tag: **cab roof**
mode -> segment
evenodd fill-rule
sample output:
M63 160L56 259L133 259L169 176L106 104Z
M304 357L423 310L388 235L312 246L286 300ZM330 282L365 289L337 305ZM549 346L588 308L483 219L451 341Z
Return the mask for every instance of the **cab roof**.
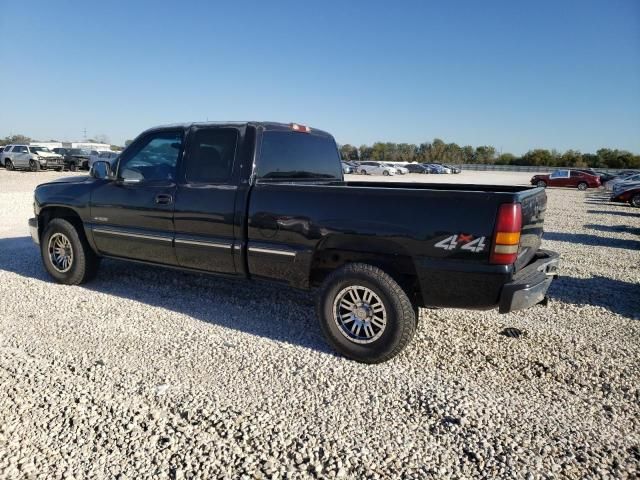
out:
M265 121L208 121L206 122L196 122L178 123L155 126L144 131L143 133L145 133L157 130L176 129L182 129L186 130L192 127L223 126L235 126L239 127L248 126L253 126L257 128L261 128L265 131L294 131L292 127L295 123L285 123ZM310 133L322 136L332 137L332 135L325 131L310 127Z

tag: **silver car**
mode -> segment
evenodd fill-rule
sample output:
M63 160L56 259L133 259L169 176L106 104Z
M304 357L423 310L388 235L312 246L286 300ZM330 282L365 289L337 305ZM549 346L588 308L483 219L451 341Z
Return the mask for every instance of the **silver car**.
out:
M6 146L2 151L0 159L2 163L7 170L22 169L28 169L32 171L37 171L41 169L54 169L61 171L64 167L64 161L62 156L53 152L46 147L15 144Z

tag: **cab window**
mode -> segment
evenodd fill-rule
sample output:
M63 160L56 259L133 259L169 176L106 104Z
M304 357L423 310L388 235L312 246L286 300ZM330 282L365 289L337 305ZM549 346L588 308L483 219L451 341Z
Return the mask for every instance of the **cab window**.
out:
M285 131L265 131L263 135L261 155L256 166L256 173L258 178L264 180L314 179L331 180L342 180L342 170L339 153L333 138L322 135Z
M151 134L140 141L120 160L118 178L135 182L164 181L174 181L176 177L176 167L179 154L182 150L183 132L159 132Z
M237 129L229 128L198 128L192 137L185 167L185 180L189 183L221 183L230 181L235 156L238 133Z

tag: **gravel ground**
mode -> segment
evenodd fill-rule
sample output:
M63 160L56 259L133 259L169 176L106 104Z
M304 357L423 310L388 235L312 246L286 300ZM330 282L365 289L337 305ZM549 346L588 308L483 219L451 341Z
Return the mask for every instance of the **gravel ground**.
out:
M552 285L550 305L508 315L448 309L422 310L418 333L405 353L385 364L369 367L337 357L326 347L315 320L311 297L302 293L105 260L97 280L80 288L58 285L47 279L26 228L35 184L60 174L0 171L0 478L353 478L636 478L640 472L640 210L607 203L605 194L596 191L550 190L544 246L562 253L562 277Z

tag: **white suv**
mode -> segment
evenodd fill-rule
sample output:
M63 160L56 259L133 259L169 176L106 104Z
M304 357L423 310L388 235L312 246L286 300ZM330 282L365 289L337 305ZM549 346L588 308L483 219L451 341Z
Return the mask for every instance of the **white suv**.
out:
M359 164L358 168L358 172L364 175L371 175L369 174L377 175L381 174L385 176L396 175L397 171L396 168L382 162L372 161L364 161Z
M13 170L19 168L33 171L37 171L41 169L55 169L59 171L63 170L64 166L64 162L62 156L51 151L46 147L23 145L8 145L2 150L0 160L7 170Z

